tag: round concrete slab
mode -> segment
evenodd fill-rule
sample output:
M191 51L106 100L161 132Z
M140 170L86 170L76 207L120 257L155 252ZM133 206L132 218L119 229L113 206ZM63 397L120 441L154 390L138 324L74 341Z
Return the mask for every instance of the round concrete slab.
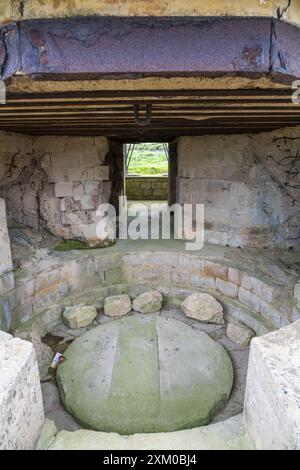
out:
M208 423L214 413L229 397L233 382L233 369L231 361L224 348L209 337L206 333L198 331L178 321L165 319L157 315L135 315L101 325L86 333L72 343L65 353L66 361L58 367L57 377L62 399L65 406L82 425L92 429L123 434L170 431L200 426Z

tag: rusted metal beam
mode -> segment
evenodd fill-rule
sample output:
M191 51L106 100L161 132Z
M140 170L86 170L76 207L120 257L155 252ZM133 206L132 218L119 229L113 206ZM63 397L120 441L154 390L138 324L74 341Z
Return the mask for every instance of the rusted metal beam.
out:
M269 18L252 18L228 17L221 18L187 17L168 18L158 17L134 17L128 18L108 17L82 18L29 20L20 22L20 41L23 72L35 78L67 80L71 78L78 79L120 76L130 77L151 75L166 76L199 75L216 76L226 73L255 77L272 72L274 79L284 80L286 75L287 81L300 76L299 50L300 36L300 28Z

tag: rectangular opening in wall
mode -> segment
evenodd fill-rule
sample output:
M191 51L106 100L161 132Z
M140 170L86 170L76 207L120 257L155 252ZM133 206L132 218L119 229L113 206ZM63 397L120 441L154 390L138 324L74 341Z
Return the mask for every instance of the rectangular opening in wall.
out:
M142 201L148 203L160 203L168 201L168 190L169 184L168 180L169 166L169 145L165 142L160 143L137 143L125 144L124 149L126 171L125 172L125 181L126 195L129 201Z

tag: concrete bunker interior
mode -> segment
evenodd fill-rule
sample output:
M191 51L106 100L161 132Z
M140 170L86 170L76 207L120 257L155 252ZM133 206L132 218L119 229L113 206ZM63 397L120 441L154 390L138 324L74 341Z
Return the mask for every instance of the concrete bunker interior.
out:
M0 449L106 449L180 449L300 449L299 372L300 290L299 211L300 199L300 108L291 101L291 83L300 77L300 65L297 53L300 35L298 9L285 10L279 1L279 18L271 11L234 16L237 12L207 13L149 14L83 17L81 11L55 18L29 0L21 18L12 9L1 26L3 54L1 77L6 85L6 102L0 106L0 328L1 374ZM124 195L124 144L130 142L167 142L169 146L168 203L205 204L205 245L200 251L186 251L184 240L119 240L107 247L94 236L99 204L111 203L117 210L119 197ZM214 380L225 385L201 417L203 386L199 344L208 352L213 344L226 362L228 374L220 379L214 362L209 366ZM74 370L93 362L102 365L100 378L90 366L88 377L80 372L76 393L94 392L117 408L117 419L110 408L105 416L102 400L79 412L69 379L74 380ZM101 352L85 359L77 349L86 340L101 345ZM136 121L136 108L151 109L151 120L141 129ZM67 360L58 367L57 376L48 368L56 351L62 353ZM184 386L173 403L170 398L180 381ZM100 424L89 420L100 409ZM109 338L108 344L98 338L106 334ZM194 340L196 349L187 349ZM170 424L170 413L176 422Z

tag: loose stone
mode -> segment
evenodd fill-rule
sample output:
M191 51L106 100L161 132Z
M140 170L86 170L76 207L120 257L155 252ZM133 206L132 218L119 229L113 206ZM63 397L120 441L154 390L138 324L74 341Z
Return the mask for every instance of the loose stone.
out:
M251 341L255 334L254 331L245 325L236 323L230 322L227 327L226 332L228 338L234 343L240 346L245 347L249 345Z
M207 323L224 324L223 309L222 305L212 296L208 294L194 293L186 298L181 305L181 307L186 316Z
M150 291L142 294L136 297L133 301L133 310L142 313L146 314L150 313L154 313L160 310L162 306L163 298L160 292L156 291Z
M66 307L63 314L63 318L67 326L72 329L76 329L88 326L93 322L97 315L97 311L95 307L91 306L78 305L71 307Z
M121 294L119 295L111 296L105 298L104 307L104 314L111 317L119 317L125 315L131 311L132 307L131 300L129 296L125 294Z

